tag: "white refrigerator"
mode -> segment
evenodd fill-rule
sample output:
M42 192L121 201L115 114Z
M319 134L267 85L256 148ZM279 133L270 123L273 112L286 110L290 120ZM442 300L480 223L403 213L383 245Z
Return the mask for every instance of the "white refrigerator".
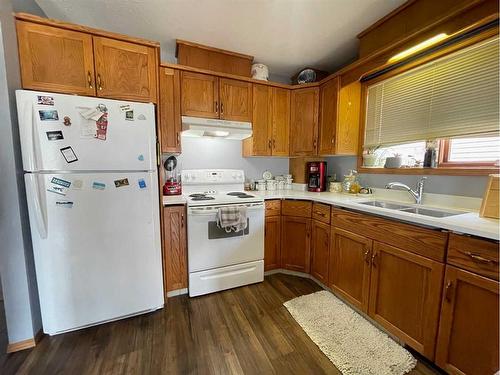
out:
M159 214L159 199L156 162L155 110L152 104L138 103L24 90L16 92L26 192L44 332L52 335L159 309L164 305L163 296Z

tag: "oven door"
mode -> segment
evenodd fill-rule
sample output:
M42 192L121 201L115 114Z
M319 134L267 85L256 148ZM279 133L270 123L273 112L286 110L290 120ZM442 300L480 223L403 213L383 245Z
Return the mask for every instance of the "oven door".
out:
M216 224L216 214L220 205L188 207L188 264L189 272L194 272L259 260L263 260L264 254L264 202L243 204L247 207L247 215L248 225L244 231L227 233L222 229L218 228Z

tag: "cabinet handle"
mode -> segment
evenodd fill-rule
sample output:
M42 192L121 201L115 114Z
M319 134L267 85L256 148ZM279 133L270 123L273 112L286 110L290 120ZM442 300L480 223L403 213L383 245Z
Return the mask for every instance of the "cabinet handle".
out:
M335 138L334 136L331 140L331 143L334 144L335 142Z
M180 143L180 134L181 133L177 132L177 145L181 144Z
M313 147L315 151L317 147L317 141L315 138L313 141Z
M219 106L218 101L215 101L215 113L218 113L219 111Z
M367 249L364 254L364 259L367 264L370 264L370 249Z
M479 255L469 252L465 252L465 255L469 256L472 260L482 263L489 264L496 263L498 263L493 260L485 258Z
M326 217L326 214L322 212L318 211L313 212L317 215L319 215L323 217Z
M183 229L184 225L184 215L182 212L181 217L181 226Z
M371 262L374 268L375 267L377 266L376 259L378 255L378 253L376 252L374 252L371 258Z
M269 149L273 148L272 147L272 141L270 140L269 139L268 144Z
M223 104L221 101L220 108L220 113L223 114L224 113L224 109Z
M273 149L275 149L276 148L275 143L276 143L274 138L273 140Z
M89 70L87 76L88 84L90 89L93 89L92 81L92 77L90 72Z
M99 90L102 90L103 88L102 80L100 74L98 74L97 77L97 85Z
M445 297L446 301L451 302L452 298L453 284L451 280L449 280L446 285L445 290Z

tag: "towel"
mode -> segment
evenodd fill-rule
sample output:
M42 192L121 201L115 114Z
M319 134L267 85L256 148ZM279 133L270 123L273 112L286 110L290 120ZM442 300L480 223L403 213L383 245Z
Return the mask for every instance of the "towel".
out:
M238 232L247 228L247 208L244 206L227 206L225 207L221 207L218 209L216 221L219 228L224 229L229 234L231 231Z

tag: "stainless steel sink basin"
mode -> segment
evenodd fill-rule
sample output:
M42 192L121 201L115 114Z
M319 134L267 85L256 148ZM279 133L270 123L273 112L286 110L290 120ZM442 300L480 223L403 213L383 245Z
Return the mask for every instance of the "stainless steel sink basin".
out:
M445 211L432 209L416 207L402 209L399 211L412 213L426 216L437 217L447 217L462 214L466 212L454 211Z
M421 215L441 218L446 217L463 214L466 212L458 211L446 210L434 209L423 207L419 207L412 205L407 205L384 201L374 200L372 201L358 202L361 204L376 207L394 210L416 214Z
M407 205L403 205L390 202L373 200L375 201L372 201L360 202L360 204L389 209L399 210L402 209L411 208L412 206Z

